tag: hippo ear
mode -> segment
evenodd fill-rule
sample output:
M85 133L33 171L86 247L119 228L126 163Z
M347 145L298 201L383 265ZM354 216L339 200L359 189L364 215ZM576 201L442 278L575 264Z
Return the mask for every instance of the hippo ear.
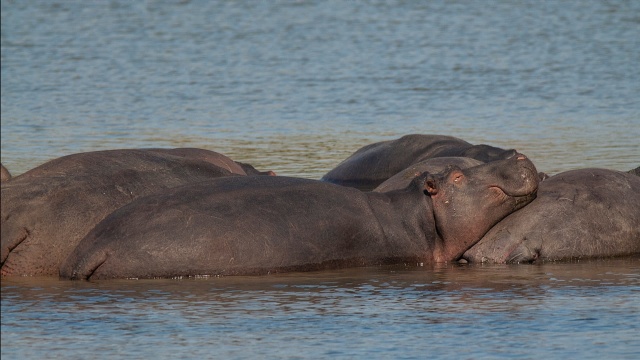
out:
M438 183L437 178L433 175L428 173L424 181L424 189L428 194L432 196L437 194L438 190Z

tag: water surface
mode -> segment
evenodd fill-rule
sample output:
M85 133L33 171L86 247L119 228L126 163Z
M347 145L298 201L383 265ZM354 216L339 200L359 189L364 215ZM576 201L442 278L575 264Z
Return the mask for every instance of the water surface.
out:
M427 268L414 266L353 269L302 274L194 279L76 282L51 279L14 278L2 280L2 355L11 358L32 357L111 358L115 357L200 358L428 358L635 358L640 350L637 334L640 329L640 258L562 264L491 266L453 265Z
M317 178L361 145L410 133L437 133L458 136L469 141L517 148L535 160L541 170L551 173L590 165L624 170L638 166L640 120L640 4L635 1L544 1L493 1L488 4L471 1L366 1L360 2L324 1L217 2L201 1L2 1L2 162L17 175L51 158L76 152L120 147L193 146L219 151L285 174Z

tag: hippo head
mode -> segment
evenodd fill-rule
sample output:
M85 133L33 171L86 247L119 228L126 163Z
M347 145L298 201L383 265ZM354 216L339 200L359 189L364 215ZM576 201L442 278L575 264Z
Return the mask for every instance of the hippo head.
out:
M535 198L539 180L536 168L526 156L515 152L510 158L463 169L453 166L436 175L428 174L424 181L424 189L431 197L436 225L436 230L443 241L435 258L440 262L459 258L466 250L477 242L492 226L511 213L523 207Z

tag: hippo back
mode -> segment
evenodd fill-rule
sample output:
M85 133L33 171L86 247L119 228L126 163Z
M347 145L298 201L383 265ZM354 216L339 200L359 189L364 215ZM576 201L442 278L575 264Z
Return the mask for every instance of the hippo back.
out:
M7 168L4 165L0 164L0 182L2 182L7 181L11 179L11 175Z
M223 155L206 150L194 149L122 149L75 154L55 159L10 180L2 183L1 256L3 275L57 275L59 264L90 229L112 211L137 198L178 186L223 176L244 175L244 170Z
M390 177L417 161L424 160L435 155L458 150L462 148L466 149L472 145L465 141L451 136L411 134L394 140L384 141L367 145L359 149L323 176L321 180L345 186L354 187L363 190L371 190ZM456 156L445 154L444 156Z
M580 169L557 174L540 183L537 198L524 208L508 216L496 225L474 246L465 253L463 257L472 262L485 262L510 263L620 256L640 254L640 178L624 172L602 169Z
M372 190L394 175L414 164L428 159L442 157L468 157L477 159L483 162L506 159L514 154L514 150L507 150L487 145L474 145L456 137L440 135L409 134L394 140L378 142L362 147L323 176L320 180L344 186L354 187L364 191Z

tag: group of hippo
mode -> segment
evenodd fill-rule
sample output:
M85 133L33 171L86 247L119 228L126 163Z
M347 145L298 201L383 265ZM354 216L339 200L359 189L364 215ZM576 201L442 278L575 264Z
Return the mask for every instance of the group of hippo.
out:
M640 177L637 168L628 172L591 168L567 171L550 176L538 171L531 160L517 151L472 144L452 136L415 134L362 147L318 180L282 176L231 160L222 154L202 149L125 149L79 153L55 159L13 178L2 165L1 222L1 276L59 276L66 279L167 278L196 276L247 275L390 264L430 264L455 261L513 263L640 255Z

